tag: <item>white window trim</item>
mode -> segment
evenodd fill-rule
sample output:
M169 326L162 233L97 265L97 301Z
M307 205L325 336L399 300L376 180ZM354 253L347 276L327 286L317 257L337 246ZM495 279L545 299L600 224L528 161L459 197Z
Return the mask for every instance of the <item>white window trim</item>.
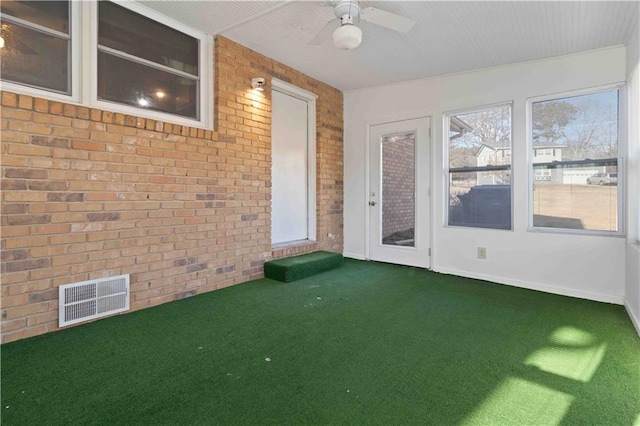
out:
M628 168L628 188L626 198L629 201L627 209L628 219L628 241L632 244L640 245L640 200L637 193L633 196L630 189L635 188L637 192L640 190L640 61L638 61L629 75L627 86L627 132L628 138L627 151L629 167Z
M97 95L97 80L98 70L97 66L98 46L98 1L85 2L87 10L83 13L83 23L90 23L90 32L89 41L84 48L84 52L90 59L88 76L89 80L84 92L88 97L85 102L100 109L111 110L131 115L142 116L160 121L199 127L211 128L213 119L211 76L212 72L211 59L212 55L207 53L213 51L212 38L208 36L136 3L120 0L111 0L115 3L134 12L142 15L169 27L184 33L199 40L199 62L200 66L199 75L200 89L198 94L200 105L200 119L192 119L171 114L147 110L114 102L98 100Z
M516 167L514 167L514 159L513 152L515 147L513 140L514 104L513 99L508 101L498 102L481 106L446 111L442 113L443 137L443 169L443 178L445 189L445 194L443 206L444 210L444 222L443 227L448 228L468 228L476 230L503 232L514 232L515 228L514 223L514 179ZM503 106L509 106L511 113L511 153L510 160L511 182L511 204L510 209L511 219L511 229L505 229L478 227L469 226L449 225L450 195L450 125L449 121L451 116L476 113Z
M0 81L1 90L57 101L76 104L81 104L81 68L82 60L81 55L82 31L80 31L82 2L70 1L70 39L71 43L70 58L71 87L70 94L65 94L6 81Z
M299 99L307 103L307 131L307 191L308 197L307 204L308 208L307 213L308 241L317 241L317 215L316 192L317 173L316 170L317 154L316 143L316 101L318 96L315 94L275 78L272 78L271 83L272 89Z
M213 36L199 32L136 3L124 0L113 0L114 3L189 35L199 40L199 75L200 89L198 95L200 103L200 118L196 120L172 114L153 111L112 102L97 100L97 55L98 1L71 1L71 22L70 26L71 36L71 95L67 95L4 81L0 82L2 90L57 101L140 117L176 124L209 129L213 129L214 117L213 86L214 76L213 51L214 47Z
M625 222L626 190L625 163L628 147L628 135L626 127L622 124L627 122L627 98L625 81L610 84L587 88L532 97L526 99L526 159L528 170L528 205L527 232L574 235L615 237L620 238L625 237ZM533 215L534 196L533 189L534 179L533 162L534 164L532 130L532 107L533 103L599 93L618 89L618 146L617 171L618 175L617 190L617 208L618 212L617 221L617 231L586 230L565 228L533 227Z

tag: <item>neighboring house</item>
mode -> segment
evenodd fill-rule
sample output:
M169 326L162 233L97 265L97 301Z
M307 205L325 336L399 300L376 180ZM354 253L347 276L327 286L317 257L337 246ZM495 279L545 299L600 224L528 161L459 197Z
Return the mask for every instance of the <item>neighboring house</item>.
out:
M498 147L487 144L482 144L476 154L476 165L479 166L511 164L511 147ZM498 172L492 171L481 171L477 172L477 185L485 185L508 184L510 181L511 172L508 170Z
M562 160L562 146L537 144L534 142L532 163L535 164L558 162ZM556 169L534 168L534 174L533 179L536 184L551 183L564 183L563 174L563 169L560 168Z
M534 182L537 184L552 183L561 184L586 184L587 178L597 173L604 172L604 167L593 167L588 169L580 168L573 169L567 168L534 168ZM511 163L511 147L498 147L487 144L482 144L476 155L477 166L496 165ZM562 154L563 146L534 144L532 164L542 164L562 161ZM500 174L488 172L478 172L478 185L493 184L503 184Z

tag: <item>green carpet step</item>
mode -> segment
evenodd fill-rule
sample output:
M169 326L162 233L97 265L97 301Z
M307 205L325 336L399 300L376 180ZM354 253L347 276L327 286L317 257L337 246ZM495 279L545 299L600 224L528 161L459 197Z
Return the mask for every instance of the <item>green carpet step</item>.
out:
M265 277L284 282L290 282L305 278L316 274L343 266L344 259L341 254L324 251L317 251L311 253L269 261L264 263L264 269Z

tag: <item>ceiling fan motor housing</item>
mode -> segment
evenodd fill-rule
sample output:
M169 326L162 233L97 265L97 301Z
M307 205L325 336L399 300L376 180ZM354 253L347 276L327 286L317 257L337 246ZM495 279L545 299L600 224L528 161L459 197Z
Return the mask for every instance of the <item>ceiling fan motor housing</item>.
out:
M334 7L334 13L336 17L343 19L345 15L349 16L352 20L353 24L353 17L357 17L359 14L359 7L357 1L347 0L341 0L336 3Z

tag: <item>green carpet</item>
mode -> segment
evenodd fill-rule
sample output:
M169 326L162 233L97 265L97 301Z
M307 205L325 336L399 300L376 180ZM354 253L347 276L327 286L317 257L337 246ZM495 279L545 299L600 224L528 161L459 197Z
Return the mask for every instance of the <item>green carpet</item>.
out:
M593 302L434 273L418 269L346 259L344 267L289 284L263 279L152 308L2 346L2 425L103 425L262 424L293 425L316 424L435 424L516 424L632 425L640 420L640 340L622 306Z
M295 281L337 268L343 265L344 259L341 254L323 251L317 251L310 253L269 261L264 263L264 271L265 277L284 282L290 282Z

